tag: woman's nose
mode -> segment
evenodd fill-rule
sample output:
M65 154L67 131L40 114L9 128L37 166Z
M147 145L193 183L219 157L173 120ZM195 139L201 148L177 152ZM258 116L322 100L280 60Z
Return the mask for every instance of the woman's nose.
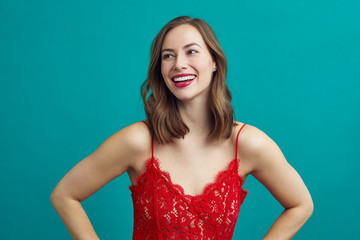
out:
M185 58L181 56L177 56L176 59L174 66L174 69L186 69L186 60Z

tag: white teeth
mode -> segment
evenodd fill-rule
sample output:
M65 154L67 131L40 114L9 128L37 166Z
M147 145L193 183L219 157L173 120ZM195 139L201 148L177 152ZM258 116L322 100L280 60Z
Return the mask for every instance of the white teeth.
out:
M182 81L191 80L195 78L195 75L191 75L182 77L176 78L172 79L176 82Z

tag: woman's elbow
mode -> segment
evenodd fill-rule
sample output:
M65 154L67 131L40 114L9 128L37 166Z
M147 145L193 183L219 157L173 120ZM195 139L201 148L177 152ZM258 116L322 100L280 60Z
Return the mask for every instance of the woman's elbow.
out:
M56 206L60 204L68 199L69 199L69 194L67 194L65 190L62 188L60 184L58 184L52 192L50 196L50 200L53 206L56 208Z
M310 199L303 203L302 208L303 208L303 212L305 216L306 219L308 219L312 216L314 209L314 204L311 198Z
M59 201L62 197L60 192L59 194L59 191L57 187L52 191L52 192L50 196L50 200L53 206L55 207L56 203L59 202Z

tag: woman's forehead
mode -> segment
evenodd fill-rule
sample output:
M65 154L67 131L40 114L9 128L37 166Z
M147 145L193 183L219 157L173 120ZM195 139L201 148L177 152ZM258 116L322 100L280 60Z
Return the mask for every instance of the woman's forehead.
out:
M195 43L201 47L205 45L204 41L200 33L196 28L191 25L187 24L183 24L183 25L178 26L168 32L165 37L163 42L162 49L179 49L184 47L189 44L194 43Z

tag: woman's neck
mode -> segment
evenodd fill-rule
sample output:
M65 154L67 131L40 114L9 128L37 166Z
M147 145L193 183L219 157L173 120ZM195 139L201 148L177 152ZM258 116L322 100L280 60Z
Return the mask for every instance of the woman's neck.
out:
M179 101L178 106L179 112L184 122L188 127L190 131L186 136L195 136L204 139L208 136L210 129L211 120L210 115L210 110L209 106L208 101L203 99L196 99L189 101Z

